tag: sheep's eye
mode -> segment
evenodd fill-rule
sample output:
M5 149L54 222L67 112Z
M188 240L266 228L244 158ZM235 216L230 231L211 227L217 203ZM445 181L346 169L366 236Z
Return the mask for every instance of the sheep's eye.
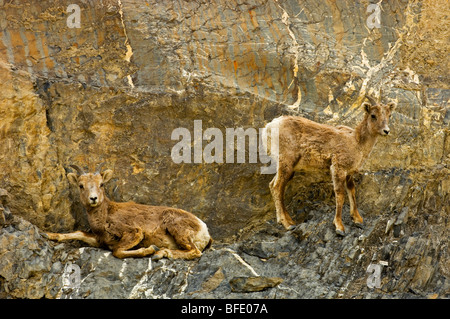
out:
M100 187L103 187L105 185L102 183L101 182Z
M83 189L84 187L81 183L79 186L80 189Z
M371 117L372 119L376 119L376 115L372 114Z

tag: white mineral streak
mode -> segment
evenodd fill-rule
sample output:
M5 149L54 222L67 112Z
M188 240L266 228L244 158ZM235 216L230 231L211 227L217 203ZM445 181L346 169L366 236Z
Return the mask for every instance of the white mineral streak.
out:
M251 271L254 276L259 276L259 274L247 263L234 251L228 248L225 249L225 250L230 252L239 262Z
M127 50L127 51L124 58L125 61L130 62L131 56L133 55L133 51L126 31L123 14L123 9L121 0L118 0L119 8L119 12L121 20L121 23L124 31L125 39L125 43ZM131 88L134 88L134 84L132 79L130 75L127 75L127 80Z
M283 11L282 17L282 21L286 26L287 31L289 35L292 40L290 50L294 55L294 68L293 66L294 77L288 87L289 88L291 87L295 80L296 79L298 79L298 73L299 65L298 65L300 45L298 43L293 32L292 31L289 26L290 24L290 17L286 11L279 5L277 0L278 7ZM293 108L298 108L301 102L302 97L300 87L298 87L297 90L297 100L291 105L288 107L295 109Z

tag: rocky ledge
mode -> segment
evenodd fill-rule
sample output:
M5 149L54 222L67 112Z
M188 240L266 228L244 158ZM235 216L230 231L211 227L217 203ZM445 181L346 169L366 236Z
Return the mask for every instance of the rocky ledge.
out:
M445 298L449 296L449 267L450 165L449 8L447 0L363 1L280 0L276 1L235 0L191 1L127 0L76 1L0 0L0 182L2 205L0 209L0 298L311 298ZM194 135L197 122L205 133L210 127L223 138L229 129L258 129L282 114L299 115L321 123L355 127L362 117L361 104L367 94L398 102L390 122L391 134L378 142L356 179L358 207L365 221L366 229L353 228L346 209L343 220L348 232L344 239L336 236L333 229L334 197L330 180L297 173L287 187L285 202L298 227L289 233L274 223L274 207L268 185L274 175L261 173L262 162L250 162L250 145L244 163L237 164L239 144L230 145L234 160L223 162L192 161L196 154L181 164L171 156L178 141L171 136L179 129ZM64 232L90 229L77 190L69 185L66 176L71 163L91 169L101 162L114 171L114 177L105 187L111 200L177 207L192 212L207 223L215 243L195 261L136 259L117 260L109 252L72 243L59 244L48 241L41 231ZM200 152L210 146L211 138L202 137Z
M365 229L352 226L347 207L344 222L347 226L347 235L343 238L334 234L330 216L334 213L334 207L323 204L310 203L307 208L298 210L295 216L300 223L293 231L286 231L272 222L267 222L255 229L250 229L236 237L233 243L215 242L199 259L191 261L163 259L155 262L150 258L117 259L108 251L96 248L82 246L78 243L55 243L46 239L45 234L34 225L20 217L12 215L6 205L2 207L0 237L0 298L213 298L217 299L238 298L448 298L450 293L448 238L446 234L449 220L438 217L427 216L440 219L435 226L412 232L408 230L421 222L414 218L409 218L411 212L407 208L394 216L384 213L365 219ZM380 273L370 272L371 268L378 268Z

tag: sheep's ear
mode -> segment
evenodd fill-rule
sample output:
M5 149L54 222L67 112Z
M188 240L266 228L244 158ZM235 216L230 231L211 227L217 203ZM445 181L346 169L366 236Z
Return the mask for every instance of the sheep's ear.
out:
M362 107L363 106L365 111L368 113L370 113L371 105L372 107L371 103L367 102L363 102L365 103L362 103Z
M386 105L389 107L390 113L391 111L392 113L393 109L394 111L397 105L397 103L393 101L390 102Z
M69 181L72 185L78 186L78 176L74 173L69 173L68 172L67 177Z
M113 171L109 169L107 170L106 170L102 173L103 183L105 183L109 181L112 177L113 175Z

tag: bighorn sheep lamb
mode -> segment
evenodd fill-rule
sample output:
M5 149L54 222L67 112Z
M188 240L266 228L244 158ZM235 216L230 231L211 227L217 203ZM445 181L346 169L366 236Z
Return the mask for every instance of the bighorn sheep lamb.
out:
M334 188L336 204L336 214L333 222L338 235L344 236L345 232L341 216L346 191L350 202L350 213L356 226L362 226L363 220L357 211L355 192L355 184L352 176L362 165L369 155L376 142L378 135L387 136L390 131L388 124L392 112L396 106L396 102L391 102L386 105L376 102L372 97L367 97L371 103L365 102L362 105L365 111L363 121L354 129L342 125L336 127L319 123L297 116L283 116L276 118L266 125L263 131L263 141L267 141L265 145L267 151L277 162L277 173L269 185L271 193L275 203L277 222L282 224L287 230L296 225L286 210L284 203L284 193L286 185L296 171L305 171L330 170ZM278 145L270 145L270 138L272 129L278 129L279 138Z
M112 170L107 170L102 173L84 173L82 169L75 165L70 165L77 170L78 174L71 173L67 175L69 182L79 188L81 201L85 208L92 233L80 231L65 234L53 233L47 233L49 239L58 241L71 240L81 240L92 246L109 248L117 258L153 256L156 260L164 257L173 258L193 259L201 256L203 251L212 241L205 223L194 215L181 209L159 206L153 206L143 205L132 202L121 203L112 201L107 198L105 193L104 184L112 178Z

